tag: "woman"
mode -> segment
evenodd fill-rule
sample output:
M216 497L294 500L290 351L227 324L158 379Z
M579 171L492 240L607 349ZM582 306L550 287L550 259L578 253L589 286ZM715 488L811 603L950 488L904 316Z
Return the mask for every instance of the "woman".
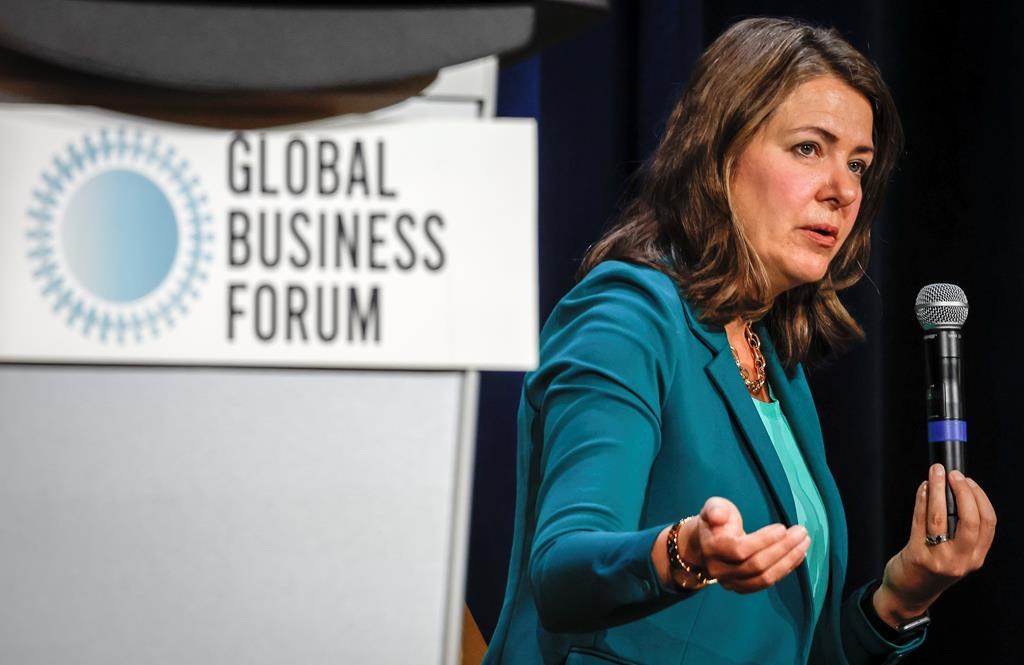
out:
M836 33L781 19L750 19L734 25L704 53L651 161L642 192L620 223L588 252L579 284L560 302L543 329L540 367L525 380L520 415L516 531L504 608L485 663L891 663L923 642L928 608L946 587L981 565L993 538L996 514L980 486L954 471L947 478L958 500L960 520L955 539L946 540L945 477L937 465L917 493L910 538L877 580L841 599L846 567L846 529L840 497L826 464L819 424L800 362L811 354L842 347L862 333L835 295L864 274L871 225L902 142L892 100L876 69Z

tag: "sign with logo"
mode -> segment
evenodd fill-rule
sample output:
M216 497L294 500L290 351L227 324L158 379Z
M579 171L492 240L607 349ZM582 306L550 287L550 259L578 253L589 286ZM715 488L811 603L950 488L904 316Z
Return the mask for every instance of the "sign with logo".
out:
M525 369L536 364L536 183L535 128L531 120L446 120L287 130L231 132L189 129L107 114L73 112L34 106L1 107L0 247L0 362L42 362Z

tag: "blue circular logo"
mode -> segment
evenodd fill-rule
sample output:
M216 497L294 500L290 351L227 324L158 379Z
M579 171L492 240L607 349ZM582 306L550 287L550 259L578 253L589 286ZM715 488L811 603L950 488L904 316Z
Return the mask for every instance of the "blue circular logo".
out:
M33 273L55 313L64 317L68 326L101 341L142 341L148 336L158 336L188 312L188 302L198 297L198 285L206 280L205 265L210 262L211 222L198 178L190 174L187 160L179 158L174 147L162 143L158 136L119 128L114 132L105 129L67 146L66 152L53 157L52 167L42 174L28 212L30 251Z

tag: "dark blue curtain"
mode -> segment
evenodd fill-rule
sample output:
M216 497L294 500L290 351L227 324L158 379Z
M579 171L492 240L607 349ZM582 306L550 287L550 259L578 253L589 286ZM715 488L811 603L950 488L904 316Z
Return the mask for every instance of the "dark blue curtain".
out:
M971 317L965 329L971 437L968 472L986 488L1001 517L999 532L986 567L945 594L933 609L934 625L927 644L907 661L982 657L984 662L1016 662L1010 639L1024 585L1010 566L1018 550L1014 510L1021 492L1013 474L1024 453L1011 418L1022 396L1015 339L1022 317L1017 268L1024 258L1024 222L1016 199L1024 169L1020 160L1024 54L1017 35L1024 11L1009 3L992 6L922 3L712 2L649 0L616 4L607 23L530 59L503 68L499 84L499 115L536 117L539 127L540 321L571 286L581 257L631 195L631 177L656 144L666 116L701 50L733 21L752 15L785 15L835 27L879 65L896 98L907 135L907 147L876 230L869 276L843 297L867 332L867 342L810 373L831 464L844 499L850 527L850 587L880 575L886 560L906 542L915 489L926 472L922 352L912 304L918 288L933 281L959 282L971 297ZM494 629L505 587L513 517L516 416L522 373L487 373L482 378L467 601L486 639Z

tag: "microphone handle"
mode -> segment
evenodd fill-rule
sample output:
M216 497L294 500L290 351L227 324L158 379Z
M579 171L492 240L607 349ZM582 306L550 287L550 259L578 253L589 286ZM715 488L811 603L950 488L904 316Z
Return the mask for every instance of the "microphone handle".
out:
M925 335L928 433L930 463L942 463L948 473L955 469L966 474L966 450L967 432L962 370L962 335L960 330L941 329L931 331ZM948 536L954 538L958 519L955 498L947 480L946 493Z

